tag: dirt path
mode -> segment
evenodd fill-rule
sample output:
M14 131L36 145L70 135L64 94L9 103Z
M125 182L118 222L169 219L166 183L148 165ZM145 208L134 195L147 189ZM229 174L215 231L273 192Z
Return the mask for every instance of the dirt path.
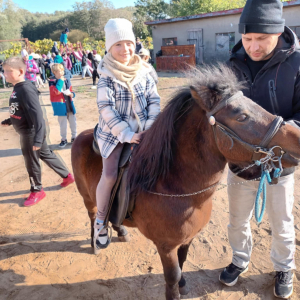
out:
M29 208L23 206L24 198L28 196L29 182L20 150L18 137L13 128L0 128L0 300L11 299L29 300L42 299L95 299L114 300L151 299L164 300L164 280L159 256L154 245L135 229L129 229L132 240L126 244L118 242L115 233L112 245L98 256L93 255L90 245L89 219L81 198L74 184L62 190L59 185L61 179L44 164L42 169L43 183L47 197L37 205ZM259 228L253 221L252 227L255 245L249 270L239 281L237 285L231 288L222 286L218 280L219 273L231 260L231 251L227 237L228 209L226 188L215 194L212 218L205 230L196 236L190 248L187 261L184 267L187 280L191 288L190 294L181 299L265 299L273 299L273 270L269 255L271 239L267 215ZM72 82L77 93L76 102L78 128L79 132L92 127L96 124L98 117L95 100L96 91L90 90L91 79L83 81L76 77ZM47 89L42 89L42 105L49 130L49 144L71 170L70 145L63 149L56 148L60 141L58 120L53 115ZM296 264L300 269L300 207L299 203L300 191L300 171L296 175L295 202L295 224L297 241ZM164 102L175 88L183 84L183 78L161 77L159 85L159 90ZM0 121L8 117L6 94L0 93ZM300 299L300 272L296 271L294 299Z

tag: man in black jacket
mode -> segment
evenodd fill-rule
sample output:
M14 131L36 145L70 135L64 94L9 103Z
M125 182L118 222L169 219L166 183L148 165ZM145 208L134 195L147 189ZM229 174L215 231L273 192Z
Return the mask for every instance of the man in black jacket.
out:
M237 43L233 49L232 54L228 63L240 81L245 81L244 95L250 98L272 114L281 116L291 124L295 126L300 119L300 49L298 41L295 35L289 28L284 26L285 21L282 17L282 4L280 0L248 0L240 18L239 31L242 35L242 40ZM272 242L271 257L276 273L274 293L276 297L287 299L293 294L293 269L295 269L295 234L293 213L294 168L284 169L277 185L267 186L267 199L266 207L272 231ZM254 206L255 195L258 187L258 181L249 181L260 177L261 172L260 167L251 168L249 172L235 175L240 169L235 164L229 164L230 170L228 176L228 188L230 223L228 227L228 238L233 251L232 263L224 269L220 275L220 282L232 287L237 281L239 276L247 271L252 250L252 240L250 222Z
M18 57L12 57L3 62L4 73L8 82L14 84L14 89L9 100L9 104L10 118L1 122L2 127L12 125L16 131L20 136L20 143L23 156L25 161L25 165L29 176L31 188L31 193L24 203L25 206L31 206L36 204L43 199L46 195L42 187L41 178L41 171L39 159L43 161L63 179L61 186L64 187L74 182L73 176L64 165L49 148L46 141L46 127L41 107L39 101L38 91L34 85L29 81L25 81L24 77L26 70L26 66L23 60Z

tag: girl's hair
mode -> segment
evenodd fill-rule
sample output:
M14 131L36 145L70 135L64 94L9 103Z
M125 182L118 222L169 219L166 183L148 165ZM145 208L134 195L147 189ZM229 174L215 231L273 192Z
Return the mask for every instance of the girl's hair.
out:
M3 67L6 66L8 66L14 69L20 70L21 68L25 73L26 71L26 64L25 64L23 59L19 57L11 57L7 59L3 62Z
M64 67L63 65L58 63L54 63L51 67L52 72L55 73L59 71L60 72L64 72Z

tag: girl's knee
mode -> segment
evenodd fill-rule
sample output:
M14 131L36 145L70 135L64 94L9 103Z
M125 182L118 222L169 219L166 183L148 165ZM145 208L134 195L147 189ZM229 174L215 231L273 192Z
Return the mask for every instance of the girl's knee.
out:
M117 180L118 174L117 170L116 172L112 172L108 174L103 173L101 177L101 182L103 179L103 183L104 183L109 186L113 187Z

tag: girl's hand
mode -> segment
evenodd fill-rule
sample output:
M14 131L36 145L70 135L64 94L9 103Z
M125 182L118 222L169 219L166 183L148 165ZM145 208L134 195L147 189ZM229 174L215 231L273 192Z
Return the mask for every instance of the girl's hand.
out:
M135 133L132 138L130 142L131 143L139 144L141 140L142 136L144 132L139 132L141 133Z
M32 68L28 68L28 71L31 72L32 70Z

